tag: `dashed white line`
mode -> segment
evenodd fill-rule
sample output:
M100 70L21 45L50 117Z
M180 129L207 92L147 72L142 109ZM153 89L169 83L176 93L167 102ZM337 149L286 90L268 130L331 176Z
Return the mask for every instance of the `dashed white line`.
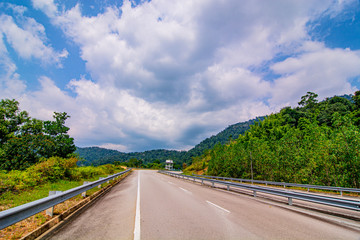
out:
M190 193L192 193L190 191L185 189L181 187L178 187L185 192Z
M230 211L215 204L209 201L206 201L207 203L220 209L228 213L230 213Z
M174 183L168 181L168 183L174 185Z
M134 236L134 240L140 240L140 174L141 172L139 170L138 179L138 186L137 195L136 212L135 219Z

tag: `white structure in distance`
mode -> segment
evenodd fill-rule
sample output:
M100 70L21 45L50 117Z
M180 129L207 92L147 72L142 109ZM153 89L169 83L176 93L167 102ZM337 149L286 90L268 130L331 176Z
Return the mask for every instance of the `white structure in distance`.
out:
M166 160L165 169L168 170L173 170L173 163L174 165L173 160Z

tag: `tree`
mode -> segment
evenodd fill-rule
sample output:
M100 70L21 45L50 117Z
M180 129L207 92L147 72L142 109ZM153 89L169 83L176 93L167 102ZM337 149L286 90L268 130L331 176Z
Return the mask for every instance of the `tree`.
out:
M0 143L3 144L11 138L15 136L19 130L22 124L29 120L28 113L25 111L20 111L19 108L19 103L14 99L12 100L6 99L0 101Z
M65 113L54 113L54 121L42 121L34 118L30 118L26 111L20 111L19 104L16 100L5 99L0 101L0 169L9 170L18 169L22 170L36 163L42 158L48 158L54 156L62 157L63 158L67 157L76 150L73 140L67 133L69 128L64 125L66 120L69 116Z
M312 92L307 92L307 94L301 97L301 101L297 103L306 109L311 109L315 106L318 101L316 98L318 97L318 95Z
M334 113L338 113L342 115L343 116L349 114L353 111L354 105L352 102L345 98L334 96L336 97L329 98L319 104L320 106L320 111L318 116L317 117L319 124L325 124L329 126L331 126L332 122L332 118Z
M53 119L54 117L55 121L45 121L44 124L44 132L50 136L53 141L55 145L55 150L54 148L53 156L57 156L65 158L76 150L76 148L74 144L74 139L70 137L67 133L70 129L64 125L66 120L70 117L66 112L58 113L59 112L54 112Z
M355 111L352 112L351 115L354 121L355 125L360 126L360 91L356 91L354 96L352 98L355 104L354 103L355 107Z
M360 91L356 91L353 97L352 98L355 104L356 109L359 110L360 108Z

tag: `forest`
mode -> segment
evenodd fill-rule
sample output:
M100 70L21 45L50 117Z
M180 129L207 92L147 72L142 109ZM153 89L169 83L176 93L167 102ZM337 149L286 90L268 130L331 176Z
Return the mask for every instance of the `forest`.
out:
M359 151L360 137L359 129L360 123L360 90L350 99L335 96L318 103L317 94L310 92L303 96L295 108L285 107L280 112L267 116L264 120L253 123L248 131L226 144L218 144L204 155L194 161L193 165L189 167L186 171L202 170L208 175L212 175L262 180L291 182L298 183L360 188L360 155Z
M48 158L55 157L66 158L71 157L76 148L74 144L74 139L68 135L69 128L64 125L66 120L70 117L64 112L60 113L54 112L53 121L43 121L35 118L31 118L27 112L19 110L19 104L16 100L4 99L0 101L0 170L8 171L13 170L24 170L33 165Z

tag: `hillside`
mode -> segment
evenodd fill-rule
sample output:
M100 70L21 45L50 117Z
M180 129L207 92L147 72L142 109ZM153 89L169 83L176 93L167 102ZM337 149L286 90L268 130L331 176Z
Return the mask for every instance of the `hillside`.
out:
M227 144L222 145L218 144L200 158L195 159L192 165L185 169L186 173L197 172L211 175L272 181L334 186L360 188L360 154L358 150L360 142L360 91L357 91L350 101L344 97L332 97L318 103L316 94L311 92L302 97L298 107L294 108L288 107L283 108L280 112L272 114L259 123L255 123L251 129L237 139Z
M87 165L95 165L95 166L114 162L115 161L124 162L133 158L140 159L145 163L152 162L155 160L160 160L160 162L165 162L165 160L170 159L174 160L176 165L177 164L181 166L183 162L190 164L193 157L201 156L206 150L210 149L219 143L222 144L228 143L230 139L235 139L249 129L251 125L258 120L253 119L248 121L234 124L229 126L219 133L208 138L207 138L188 151L181 151L158 149L160 150L153 150L142 152L123 153L115 150L111 150L98 147L77 148L76 153L85 160L80 164ZM259 117L260 121L265 117Z
M263 117L259 117L259 118L231 125L216 135L210 136L212 137L207 138L191 149L187 152L187 156L190 158L192 157L201 156L204 152L205 151L210 149L214 147L216 144L221 143L219 144L224 144L228 143L231 139L237 139L240 134L244 134L249 128L250 130L250 125L252 125L256 122L265 118Z

